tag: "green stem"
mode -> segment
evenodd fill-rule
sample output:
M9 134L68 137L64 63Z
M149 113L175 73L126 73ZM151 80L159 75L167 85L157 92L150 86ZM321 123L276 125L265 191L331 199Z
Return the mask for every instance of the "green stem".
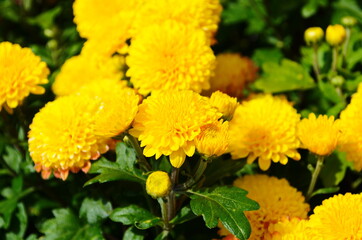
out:
M137 139L135 139L132 135L128 134L126 134L131 144L135 150L138 157L138 162L142 170L147 172L152 170L152 168L151 166L146 159L143 154L142 149L141 149Z
M193 177L189 179L184 183L178 186L174 188L178 191L184 191L191 187L192 186L199 181L203 174L206 169L208 162L208 160L203 158L201 158L199 162L199 164Z
M312 175L312 177L308 190L307 195L307 199L311 199L310 198L314 190L316 182L318 178L320 172L322 168L324 160L324 156L317 156L317 162L316 166Z
M318 46L319 45L315 44L313 46L313 69L315 74L318 81L320 81L321 77L320 76L320 69L318 59Z
M346 30L346 38L343 48L342 52L343 60L343 66L347 65L346 64L347 56L347 52L350 39L351 34L351 30L350 27L347 27Z
M158 198L158 201L161 207L161 211L162 217L164 224L163 230L168 232L170 230L170 226L168 216L168 205L163 198Z
M168 221L172 220L174 218L175 214L176 204L176 200L175 193L173 189L172 188L167 198L168 202ZM177 181L178 181L179 169L173 167L172 170L171 177L171 181L172 187L176 185Z
M331 71L334 73L336 73L337 66L338 60L338 46L334 47L333 48L333 55L332 66Z

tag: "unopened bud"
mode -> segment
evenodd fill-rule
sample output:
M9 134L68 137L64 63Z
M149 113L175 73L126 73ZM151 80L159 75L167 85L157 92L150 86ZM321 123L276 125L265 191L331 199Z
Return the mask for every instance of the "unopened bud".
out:
M166 172L160 171L155 171L149 175L146 181L146 190L148 194L154 198L163 197L165 197L170 192L171 188L171 181L168 174Z
M337 25L330 25L327 27L326 34L326 41L332 46L338 46L342 44L345 40L346 36L346 32L345 28L341 25L339 24L335 24Z
M319 27L311 27L307 29L304 34L304 38L307 44L307 45L311 45L316 44L320 41L321 41L324 35L324 34L323 30Z
M357 24L357 19L351 16L345 16L347 17L343 17L341 21L344 26L348 27L352 27Z
M331 83L335 86L339 87L343 85L344 81L344 78L342 76L338 75L336 76L331 79Z

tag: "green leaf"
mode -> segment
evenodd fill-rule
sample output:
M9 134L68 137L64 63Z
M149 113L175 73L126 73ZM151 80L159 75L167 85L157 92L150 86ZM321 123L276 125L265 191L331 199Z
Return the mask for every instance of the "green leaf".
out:
M104 158L102 158L93 164L91 169L89 173L99 173L98 176L86 182L83 186L87 186L98 182L101 183L118 180L126 180L143 183L146 181L146 177L143 175L141 170L135 167L136 161L136 154L134 149L128 146L123 142L117 144L116 149L117 157L116 162L112 162Z
M281 51L279 49L275 48L258 48L260 49L256 49L252 57L252 59L258 66L262 66L264 63L268 62L272 62L279 63L283 57L283 55Z
M184 206L170 222L172 224L180 224L191 220L197 217L192 211L190 207L190 206L186 205L188 206Z
M147 210L136 205L131 205L121 208L116 208L112 213L110 216L110 219L115 222L120 222L126 225L129 225L134 224L137 228L142 229L146 229L160 224L162 221L160 218L155 216Z
M260 14L266 15L265 7L262 0L257 0L253 1L256 5L252 5L250 1L240 0L234 2L229 2L222 13L222 18L224 23L228 25L238 23L244 21L248 23L248 28L247 26L246 32L249 34L259 33L262 32L266 25L264 19L260 17Z
M335 193L339 191L339 187L329 187L327 188L322 188L317 190L312 193L310 197L311 197L322 194L330 194Z
M341 0L337 1L334 1L332 5L334 9L334 11L332 11L332 22L333 24L340 23L341 18L345 16L352 16L356 18L357 18L358 22L362 22L362 9L361 9L359 4L359 0Z
M6 155L3 156L3 158L5 161L11 168L13 170L17 173L19 173L20 165L20 164L22 161L22 157L21 153L17 150L9 146L6 146L5 149Z
M55 18L61 13L61 7L59 6L55 7L54 8L42 13L34 18L29 18L28 21L31 24L40 26L43 29L48 29L54 25Z
M337 104L343 101L343 99L339 93L338 93L336 89L332 84L328 82L324 82L321 80L322 81L318 81L318 86L320 90L325 97L332 102Z
M145 232L138 229L133 226L130 226L125 232L123 236L122 240L143 240L145 237Z
M319 47L318 49L317 56L319 66L321 70L321 72L325 72L329 70L331 64L332 56L330 46L326 43L322 43ZM313 59L314 51L312 47L310 47L304 46L306 47L301 47L301 54L302 56L301 63L305 68L310 70L312 68L313 64Z
M262 77L258 79L255 83L256 88L263 91L267 93L275 93L287 91L298 90L303 90L311 88L315 86L314 80L312 79L307 71L305 71L301 65L297 63L287 59L283 59L280 65L274 62L270 62L264 63L262 67L263 71Z
M328 3L327 0L308 0L308 1L303 7L301 13L302 11L302 15L304 18L308 18L314 15L317 11L319 7L325 7L327 4Z
M247 192L245 190L235 187L222 186L211 189L206 189L195 192L190 190L188 192L192 194L190 203L192 211L197 215L202 215L207 227L212 228L217 226L219 219L227 229L234 235L241 240L248 239L251 231L249 223L243 212L259 209L259 205L254 201L246 197Z
M351 92L353 92L353 93L357 91L358 86L362 81L362 75L361 75L357 77L353 80L347 80L345 84L346 89Z
M336 152L325 159L325 162L320 174L320 177L325 187L333 187L339 185L339 184L344 178L347 168L349 168L353 169L353 164L350 162L346 160L346 158L345 153L336 151Z
M19 231L17 235L22 239L23 239L27 226L28 222L28 220L24 205L23 203L20 203L17 205L18 209L18 213L16 215L19 222Z
M105 204L100 200L96 201L91 199L86 198L83 202L81 206L79 216L80 214L80 218L84 218L86 219L88 223L92 224L101 222L103 219L107 218L112 211L112 206L110 202L105 203Z
M68 209L58 209L53 211L55 218L48 220L42 224L40 231L45 234L43 240L99 240L104 239L101 230L99 226L95 225L86 224L82 224L77 216Z

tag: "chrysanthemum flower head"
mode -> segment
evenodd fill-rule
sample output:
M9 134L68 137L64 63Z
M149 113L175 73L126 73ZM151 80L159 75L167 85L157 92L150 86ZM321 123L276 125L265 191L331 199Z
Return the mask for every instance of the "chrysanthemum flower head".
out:
M269 232L269 227L285 217L293 217L306 218L309 210L309 205L305 201L303 195L290 185L286 179L279 179L275 177L271 177L259 174L257 175L249 175L239 178L234 181L234 185L248 191L248 197L258 202L260 206L260 209L255 211L247 211L245 214L249 221L252 229L250 240L270 239L273 232ZM230 234L223 226L219 232L220 235L225 235Z
M262 170L266 170L271 166L271 161L286 164L289 157L295 160L300 160L300 154L296 151L300 143L297 137L296 132L297 125L300 119L300 115L297 112L286 99L279 97L274 97L270 95L262 95L251 100L242 102L237 108L229 125L229 130L230 140L229 149L233 159L247 157L247 162L251 163L257 158L259 165Z
M218 111L222 113L224 118L227 120L233 119L232 118L236 108L238 105L237 99L229 96L219 91L213 92L210 98L210 104L218 109Z
M358 90L352 97L350 104L341 112L339 126L340 126L341 134L338 145L339 145L339 150L346 152L346 159L354 163L354 168L358 171L362 170L362 135L358 133L362 132L362 113L360 110L362 106L362 86L361 84Z
M309 224L315 235L318 239L339 240L343 239L350 240L362 239L362 194L355 194L347 193L344 195L339 194L326 200L324 200L321 206L317 206L314 210L314 214L310 216Z
M153 91L160 90L192 90L196 92L201 92L201 90L209 88L209 81L214 65L215 57L211 49L207 44L205 34L200 30L184 24L169 20L159 24L152 25L144 29L133 39L129 48L129 55L126 60L129 67L127 74L134 86L141 94L146 95Z
M181 167L187 156L192 156L195 151L195 139L201 132L203 127L218 120L222 116L209 104L207 99L192 91L185 90L183 91L166 91L156 92L142 102L140 106L130 133L138 138L141 142L141 147L145 146L143 153L147 157L155 156L157 160L162 155L170 156L171 165L177 168Z
M210 82L210 88L208 92L209 94L213 92L218 90L229 95L233 97L241 98L243 90L246 84L255 80L257 76L258 69L252 61L252 60L246 57L243 57L238 54L234 53L224 53L216 56L216 62L215 75L211 77Z
M58 96L63 96L71 94L77 92L82 86L95 81L100 81L109 79L112 80L119 80L122 78L123 74L122 68L124 64L124 57L120 56L108 57L91 54L92 55L84 54L80 54L82 55L75 56L67 60L63 65L52 86L53 92Z
M95 135L105 137L113 137L123 132L128 129L134 119L138 109L138 104L140 99L133 89L125 87L122 81L116 80L104 80L102 81L96 81L86 85L79 90L78 94L89 97L101 102L101 105L98 113L95 117Z
M115 0L107 1L106 5L103 0L76 0L73 5L74 16L74 21L77 25L77 29L82 37L89 39L104 33L104 29L106 29L110 26L114 27L118 25L121 26L122 24L131 27L131 24L136 13L138 12L143 0L134 0L130 1L126 0ZM124 21L127 19L122 16L125 14L129 14L129 18L127 22ZM119 29L109 29L108 30L116 31ZM125 34L129 35L129 32L125 32Z
M86 172L90 167L89 159L97 159L100 155L108 150L107 139L95 136L95 117L99 110L100 102L88 97L71 95L59 98L54 101L47 104L36 114L30 127L29 135L29 149L30 155L34 161L36 170L41 171L44 179L48 178L52 172L58 177L64 180L67 178L69 171L77 172L81 169Z
M268 230L271 234L266 238L264 239L269 240L269 239L276 240L317 240L319 239L312 235L311 230L308 223L308 220L295 217L290 218L288 217L283 217L278 223L271 225L270 225Z
M176 21L194 27L194 28L203 30L211 41L217 30L220 19L220 15L222 8L219 0L148 0L141 9L134 22L133 28L134 36L141 30L146 27L153 24L161 24L167 19Z
M202 127L201 133L196 137L195 141L197 150L208 157L219 156L227 152L229 139L228 138L228 121L223 122L221 120L216 122L215 122Z
M13 44L9 42L2 42L0 46L0 109L4 107L12 109L17 107L25 97L27 97L30 93L37 94L43 94L45 90L40 84L48 83L47 77L49 73L49 70L44 62L41 61L40 57L36 56L29 48L22 48L17 44Z
M169 176L168 173L161 171L155 171L149 175L146 181L146 192L154 198L164 197L170 192L171 188L171 181Z
M334 122L334 116L329 117L325 115L319 115L317 119L314 113L310 113L307 119L304 119L298 124L297 133L298 136L301 141L301 147L306 148L311 152L318 155L323 156L329 155L333 152L337 145L340 134L338 126L338 120Z

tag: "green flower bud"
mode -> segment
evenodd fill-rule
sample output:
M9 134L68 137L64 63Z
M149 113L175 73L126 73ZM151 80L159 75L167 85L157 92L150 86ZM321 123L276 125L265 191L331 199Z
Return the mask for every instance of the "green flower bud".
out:
M341 21L344 26L348 27L352 27L357 24L357 19L351 16L346 16L344 17L343 17Z

